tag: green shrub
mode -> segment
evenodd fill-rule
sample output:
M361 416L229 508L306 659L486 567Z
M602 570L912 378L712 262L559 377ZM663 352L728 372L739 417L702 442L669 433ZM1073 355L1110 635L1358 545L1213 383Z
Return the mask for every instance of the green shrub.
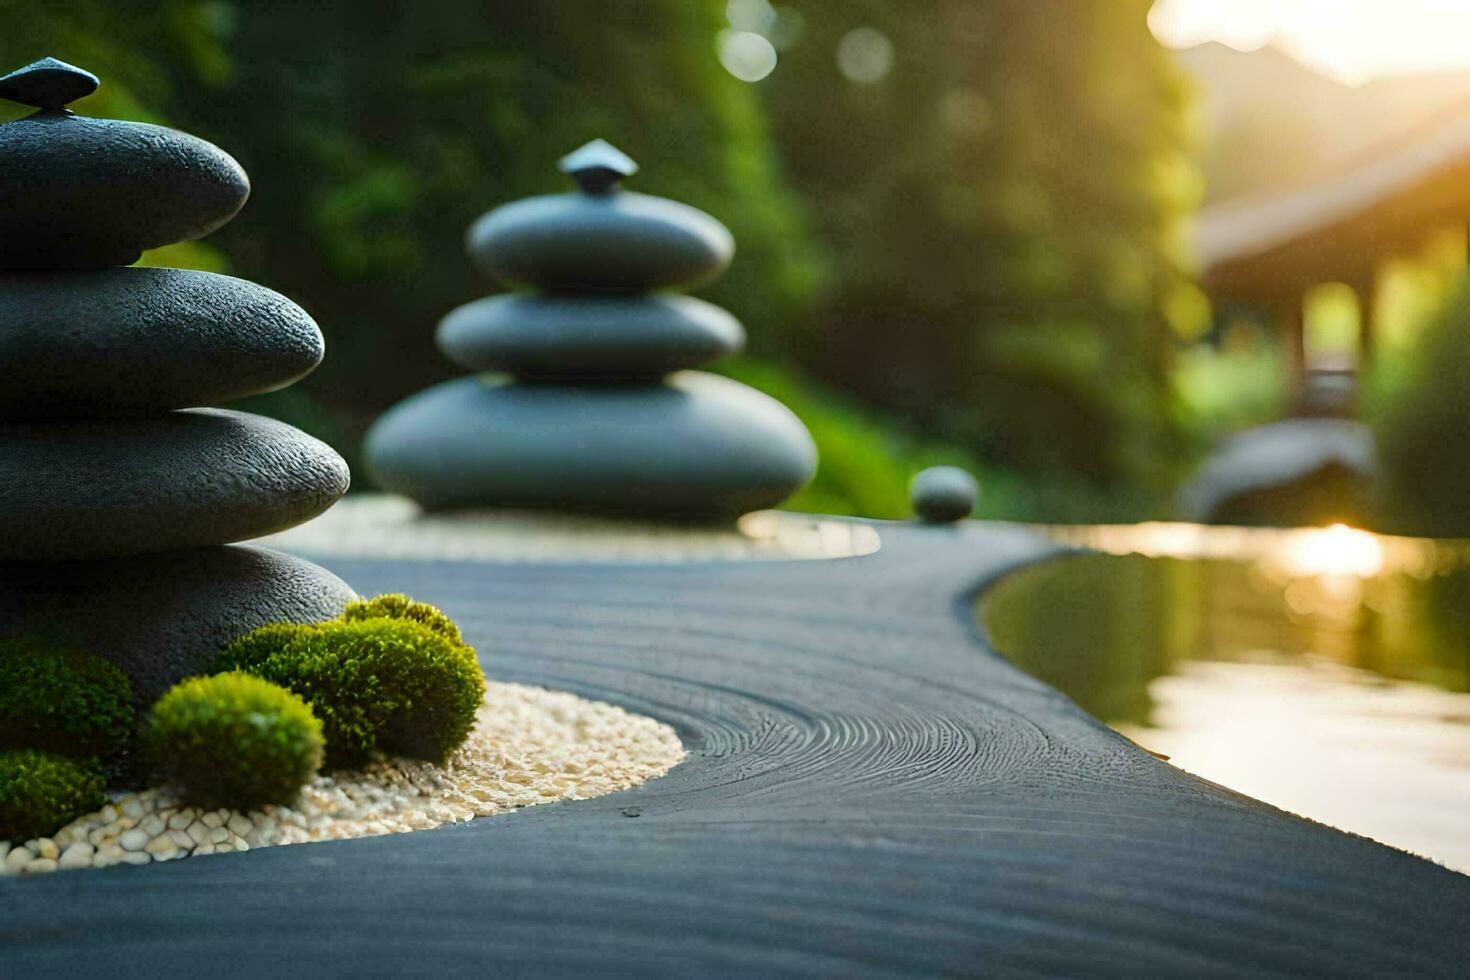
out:
M182 789L185 800L202 806L250 809L269 803L289 804L323 764L322 724L302 700L290 691L244 672L187 679L174 686L152 708L144 735L148 757L157 775Z
M412 619L375 618L326 623L293 631L273 630L265 638L250 633L222 651L221 669L242 669L291 690L308 702L323 724L328 765L341 766L363 762L375 750L441 762L466 739L484 694L484 679L473 650Z
M369 600L356 601L348 604L340 618L345 621L355 621L382 618L413 620L458 644L463 644L462 635L457 625L439 609L429 604L415 601L403 594L384 594Z
M123 672L103 658L75 651L53 649L21 637L0 642L0 748L33 748L80 758L113 756L126 746L133 727L132 684Z
M102 807L106 801L103 791L105 782L101 766L95 759L75 760L33 749L0 750L0 838L16 842L49 835L78 817Z

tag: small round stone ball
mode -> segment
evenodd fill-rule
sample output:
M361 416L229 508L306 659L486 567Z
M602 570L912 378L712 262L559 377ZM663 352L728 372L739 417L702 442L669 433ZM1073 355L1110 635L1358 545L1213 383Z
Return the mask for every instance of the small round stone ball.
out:
M974 477L964 469L952 466L936 466L921 471L912 481L910 493L912 507L919 519L927 523L954 523L972 514L979 493L979 487Z

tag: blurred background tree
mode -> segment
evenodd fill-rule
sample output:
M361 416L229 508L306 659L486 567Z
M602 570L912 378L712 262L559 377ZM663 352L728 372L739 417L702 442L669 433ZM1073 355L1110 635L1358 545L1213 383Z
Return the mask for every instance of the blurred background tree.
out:
M815 329L788 335L802 362L822 377L920 422L926 432L964 445L1005 466L1050 468L1105 483L1157 484L1170 440L1168 304L1184 283L1183 223L1191 203L1185 122L1187 90L1145 24L1149 0L1078 0L1072 3L824 0L799 5L805 32L769 80L769 93L783 158L833 259L837 274L814 312Z
M1149 0L1079 0L1063 5L1011 0L809 0L782 9L769 32L781 48L779 68L759 85L737 80L716 55L740 17L778 15L768 4L718 0L567 0L552 4L503 4L477 0L290 3L0 0L0 59L11 68L51 53L97 71L105 86L78 111L166 122L217 142L245 165L256 188L243 216L202 244L170 248L148 261L229 271L289 294L321 322L330 356L306 382L250 405L322 435L353 460L366 424L397 399L459 372L432 348L433 324L451 308L494 289L472 271L460 245L465 227L491 205L565 187L554 160L592 136L609 137L643 164L637 188L687 201L725 220L740 245L734 268L708 295L740 316L752 336L749 355L729 369L792 404L816 432L825 463L816 485L795 504L831 511L900 517L910 474L941 459L979 469L988 489L981 509L990 516L1123 519L1155 509L1179 441L1168 381L1172 312L1187 281L1179 232L1192 192L1185 135L1186 90L1144 22Z

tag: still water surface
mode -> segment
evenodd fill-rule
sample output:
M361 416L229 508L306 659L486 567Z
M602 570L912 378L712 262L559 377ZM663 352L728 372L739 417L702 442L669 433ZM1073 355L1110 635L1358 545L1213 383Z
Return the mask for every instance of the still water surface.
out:
M1063 542L1106 552L1063 559L1016 573L982 596L981 616L999 651L1135 741L1190 772L1297 813L1428 856L1456 869L1470 871L1470 542L1385 537L1350 528L1266 530L1171 524L1046 529Z

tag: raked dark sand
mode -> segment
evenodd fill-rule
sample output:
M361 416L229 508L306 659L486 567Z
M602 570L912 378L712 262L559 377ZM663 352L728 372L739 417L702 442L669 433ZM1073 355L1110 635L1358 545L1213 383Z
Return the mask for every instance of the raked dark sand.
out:
M495 679L564 688L657 717L677 727L691 757L668 775L625 793L419 833L218 856L205 860L0 881L0 973L253 975L558 974L1185 974L1459 974L1470 960L1470 878L1368 841L1298 819L1178 771L1144 753L990 651L971 616L973 591L1011 567L1046 556L1054 547L1014 527L973 525L960 530L882 525L883 550L867 557L831 561L610 567L334 560L329 567L362 592L404 591L442 606L461 623Z

